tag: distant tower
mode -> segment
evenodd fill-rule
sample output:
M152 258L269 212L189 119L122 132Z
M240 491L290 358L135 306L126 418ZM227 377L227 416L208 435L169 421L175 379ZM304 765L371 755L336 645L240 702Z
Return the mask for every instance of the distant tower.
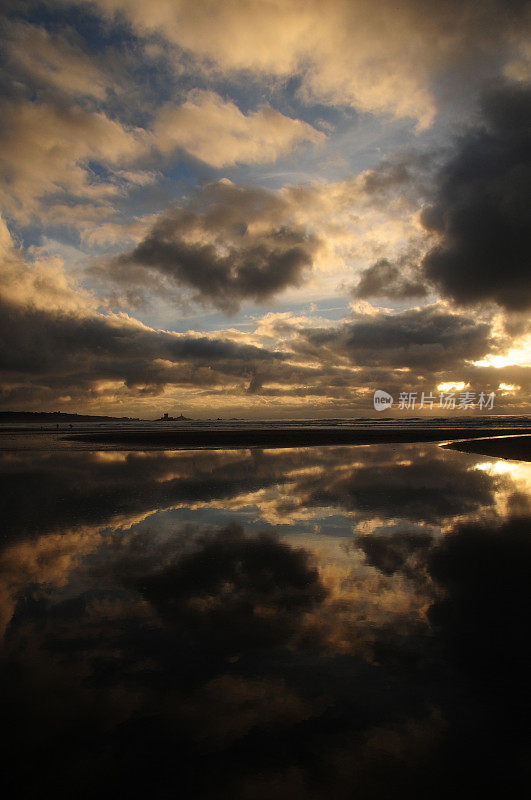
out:
M166 421L168 418L168 414L166 411L163 416L163 417Z

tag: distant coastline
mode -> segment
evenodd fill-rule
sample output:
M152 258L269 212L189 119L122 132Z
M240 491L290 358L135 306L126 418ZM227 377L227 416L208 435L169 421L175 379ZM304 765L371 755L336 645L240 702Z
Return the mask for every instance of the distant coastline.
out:
M45 423L92 422L134 422L143 421L138 418L97 415L85 415L73 413L53 412L4 411L0 413L0 423Z

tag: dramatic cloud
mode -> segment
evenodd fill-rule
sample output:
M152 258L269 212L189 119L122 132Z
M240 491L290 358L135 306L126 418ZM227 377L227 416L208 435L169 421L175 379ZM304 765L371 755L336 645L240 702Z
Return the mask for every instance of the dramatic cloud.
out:
M298 296L314 299L326 292L337 294L339 278L345 284L351 281L354 269L376 254L389 253L403 271L390 288L397 294L410 291L419 296L425 293L416 270L410 265L416 252L416 238L425 239L425 233L412 213L425 193L426 167L423 159L405 155L383 160L373 168L343 180L324 183L314 181L297 185L287 185L275 191L240 185L225 178L203 186L161 216L136 249L94 269L106 291L108 278L121 288L131 307L153 295L180 305L194 301L211 304L232 314L244 300L262 303L286 290L304 286ZM409 252L403 255L405 241Z
M37 103L25 100L15 101L9 99L2 102L0 109L3 120L0 142L3 146L0 161L0 195L7 210L27 217L35 209L36 201L46 195L73 193L78 199L104 201L115 196L119 188L111 181L99 180L89 167L91 160L112 167L127 166L145 151L141 130L128 129L102 112L88 111L74 105L65 106L58 103Z
M180 285L192 289L192 299L207 301L228 312L235 312L243 300L265 301L289 286L299 286L312 265L313 256L318 246L318 240L299 226L289 222L287 202L276 194L260 189L241 188L225 180L205 187L186 207L177 208L160 219L145 238L131 253L123 255L109 265L108 275L128 286L137 281L146 286L152 284L152 273L162 275L170 285Z
M381 259L362 271L359 283L353 290L354 296L362 298L377 297L384 297L396 299L402 299L426 296L428 292L427 288L420 275L412 275L407 268L407 262L392 263L387 259Z
M376 5L368 0L311 0L302 4L294 0L277 3L243 3L233 0L219 4L206 1L193 3L193 14L188 1L144 3L140 0L96 0L102 11L110 17L121 12L141 36L157 33L204 64L205 69L216 68L230 74L245 71L279 79L297 75L301 80L300 95L309 101L336 104L348 104L365 111L415 118L421 127L431 124L435 114L434 80L442 73L460 71L461 80L473 80L476 72L486 73L499 69L499 62L514 60L515 46L524 40L528 19L525 1L506 4L500 0L487 0L479 6L473 0L425 3L421 15L414 0L397 5L389 0Z
M372 390L385 385L391 392L433 390L450 375L477 389L496 391L502 382L508 389L500 393L499 400L508 409L529 386L525 368L510 365L503 369L473 363L503 349L506 340L493 332L492 325L436 305L394 313L378 312L370 306L342 323L313 324L310 318L268 314L245 333L234 328L204 334L192 331L180 333L152 328L123 313L101 313L96 297L68 276L60 259L42 256L37 250L32 261L25 260L4 226L0 231L3 248L3 270L0 282L2 406L24 405L34 408L74 407L77 411L116 407L130 415L152 416L160 404L186 407L205 417L205 404L246 411L253 407L280 417L287 406L295 412L311 406L313 414L334 408L352 414L354 408L372 406ZM248 205L246 218L256 240L274 241L274 234L259 234L260 224L274 225L275 214L284 215L279 196L264 192L250 193L222 183L218 188ZM179 212L194 233L228 231L242 218L230 203ZM229 277L242 293L245 284L242 275ZM255 218L252 213L252 198L256 201ZM236 230L234 238L246 238Z
M0 64L0 81L5 97L0 108L3 121L0 137L3 154L0 164L0 189L4 210L26 222L33 215L45 219L47 207L56 206L50 218L66 225L112 218L122 195L154 181L157 168L190 156L217 168L236 164L273 162L305 142L316 145L325 141L325 134L262 103L253 111L243 114L236 103L204 88L177 93L167 102L143 95L145 76L130 55L113 49L89 55L87 42L72 28L58 31L21 21L7 20L5 24L7 44L4 64Z
M228 338L181 334L155 330L123 314L101 314L93 296L72 285L58 260L26 262L12 245L7 228L3 227L0 231L4 246L3 255L4 270L0 284L0 326L1 330L0 367L3 377L2 398L7 404L19 391L33 393L35 401L48 402L59 396L82 397L84 393L117 395L122 391L138 393L158 394L166 384L184 383L198 387L220 385L225 379L241 382L242 375L264 360L282 361L284 356L253 344L232 341Z
M14 306L51 313L81 313L96 312L98 302L89 292L83 290L66 271L63 260L56 256L48 257L35 248L33 261L24 259L22 252L15 247L8 228L0 216L0 303L6 303Z
M435 363L438 369L450 368L481 357L492 346L490 325L464 315L453 313L437 306L408 309L399 313L369 314L335 328L323 329L309 329L303 333L307 344L300 347L322 348L347 358L355 365L398 367L408 367L416 370L431 369Z
M422 222L427 229L440 237L439 243L428 252L423 261L426 274L447 295L464 304L492 300L510 310L523 310L531 306L531 283L529 279L529 263L531 247L531 216L528 191L531 180L531 89L518 85L507 85L490 92L483 101L484 125L465 135L459 143L457 154L444 166L438 176L435 202L423 211Z
M246 115L232 102L225 101L212 91L193 91L186 102L179 106L170 105L162 108L157 115L153 130L154 140L158 149L167 155L179 148L214 167L220 168L238 163L265 163L275 161L279 156L288 152L301 142L319 143L325 139L325 135L299 120L291 119L267 106Z
M155 331L123 315L78 315L71 313L51 313L3 303L1 309L2 352L0 358L0 367L6 377L10 375L12 380L25 376L38 384L39 379L59 380L63 385L77 391L109 381L155 393L168 383L193 382L210 384L217 381L214 370L240 376L243 363L248 365L264 359L281 357L260 348L238 344L225 340ZM202 377L200 369L190 372L185 366L204 367L206 374Z
M90 96L102 100L111 85L109 78L96 66L93 58L83 50L80 39L73 30L50 32L41 27L23 22L6 23L6 47L8 62L12 70L19 72L35 86L40 89L51 89L74 96Z
M529 412L529 245L531 4L526 0L19 0L3 0L0 25L5 44L0 57L0 407L4 411L55 411L143 418L184 415L194 428L247 428L247 441L269 438L267 420L312 419L316 429L370 420L440 417L486 425L482 410L463 405L463 393L496 393L491 419ZM424 797L525 797L529 792L529 518L529 504L530 464L487 452L465 454L430 442L354 446L96 451L69 432L70 416L51 431L19 440L30 449L14 451L9 431L0 440L0 572L1 696L7 796L193 798L225 800ZM381 415L372 404L376 388L390 392L395 404ZM439 402L455 386L455 409ZM163 440L166 422L133 425L157 428Z
M3 332L1 405L156 417L166 410L229 416L331 416L373 411L371 392L384 385L390 392L431 390L454 380L478 391L497 391L497 406L508 413L524 408L529 385L525 341L527 208L525 190L529 163L526 122L528 111L527 4L467 0L419 4L348 0L224 3L155 0L147 6L137 0L50 0L4 4L5 47L1 60L0 198L16 247L5 227L0 232L4 246L0 284ZM489 305L468 314L456 312L454 302L471 305L492 299L503 308L489 319ZM495 86L479 110L479 96L485 85ZM423 305L396 313L381 305L396 306ZM264 307L261 318L253 315L253 303Z

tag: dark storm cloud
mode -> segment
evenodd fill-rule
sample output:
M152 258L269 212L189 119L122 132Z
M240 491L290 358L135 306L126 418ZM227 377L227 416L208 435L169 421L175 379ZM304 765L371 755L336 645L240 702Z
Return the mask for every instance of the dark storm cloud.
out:
M281 332L282 346L275 349L223 338L223 334L200 336L152 330L123 315L104 315L86 312L61 312L4 302L0 304L0 368L3 384L0 393L0 404L5 407L29 403L33 407L55 405L58 397L70 396L74 402L111 397L157 396L168 386L191 387L209 397L226 397L227 389L243 398L253 395L286 399L313 397L329 415L329 398L333 398L338 407L352 413L353 405L367 404L366 387L384 386L396 397L398 391L415 391L433 388L448 376L471 383L474 389L496 391L500 381L518 386L525 392L529 380L525 367L474 367L470 362L496 350L487 324L436 308L412 309L396 315L383 314L362 316L336 328L290 328ZM514 404L515 396L501 394L496 403ZM356 368L356 373L345 370L345 363ZM404 366L416 371L403 372ZM425 385L419 385L420 374Z
M492 300L509 310L523 310L531 305L530 257L531 247L531 205L529 201L529 187L531 183L531 88L517 84L498 87L485 95L482 105L484 124L461 138L456 154L439 172L435 201L422 213L422 222L427 230L438 235L441 241L424 256L423 263L426 276L436 284L444 294L463 304Z
M267 190L240 188L225 180L205 187L183 207L179 207L163 216L144 239L132 252L122 255L102 270L120 284L130 285L136 282L147 290L154 285L153 274L168 280L167 291L181 286L192 290L192 299L210 303L227 312L235 312L246 298L260 303L291 286L300 286L310 268L319 243L316 237L307 233L303 228L289 221L289 207L286 201Z
M491 330L489 325L468 316L452 313L435 305L421 308L412 308L397 314L382 313L372 316L360 317L337 328L325 329L308 329L303 332L301 347L309 346L324 351L328 350L346 356L353 364L365 366L409 367L419 370L433 371L462 365L465 360L478 360L492 348Z
M225 393L228 385L244 396L247 391L263 393L261 386L266 383L281 385L274 394L292 393L296 396L350 391L350 384L345 375L336 373L334 367L321 363L307 366L289 363L289 349L284 352L215 336L194 336L150 329L125 316L42 309L0 301L0 369L4 384L0 392L0 402L4 407L23 402L46 404L55 403L58 396L67 395L84 403L90 394L97 398L101 382L110 381L118 384L105 391L112 395L120 391L140 395L157 395L168 385L192 386L199 391Z
M364 195L369 198L378 207L383 210L389 205L389 198L398 191L402 202L407 201L417 207L420 198L425 197L430 188L432 165L432 155L419 152L402 152L398 152L385 157L375 166L363 173L362 188Z
M0 368L5 380L19 378L54 387L79 391L104 379L123 381L129 387L151 386L154 391L168 383L178 382L210 385L223 376L241 377L243 364L249 366L270 359L281 361L283 356L264 349L219 338L195 337L150 329L126 318L46 311L4 302L0 302Z
M353 290L354 296L362 298L377 297L386 297L396 299L402 299L420 297L425 297L428 291L424 281L405 270L405 264L401 262L392 263L387 259L380 259L368 268L362 271L359 283Z

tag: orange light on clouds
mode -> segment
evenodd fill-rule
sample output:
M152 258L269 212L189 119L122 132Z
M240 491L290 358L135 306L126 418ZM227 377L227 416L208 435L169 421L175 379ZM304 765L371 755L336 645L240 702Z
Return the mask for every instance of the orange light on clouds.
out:
M463 391L466 385L465 382L461 381L459 382L443 382L437 385L437 390L442 392L459 391Z

